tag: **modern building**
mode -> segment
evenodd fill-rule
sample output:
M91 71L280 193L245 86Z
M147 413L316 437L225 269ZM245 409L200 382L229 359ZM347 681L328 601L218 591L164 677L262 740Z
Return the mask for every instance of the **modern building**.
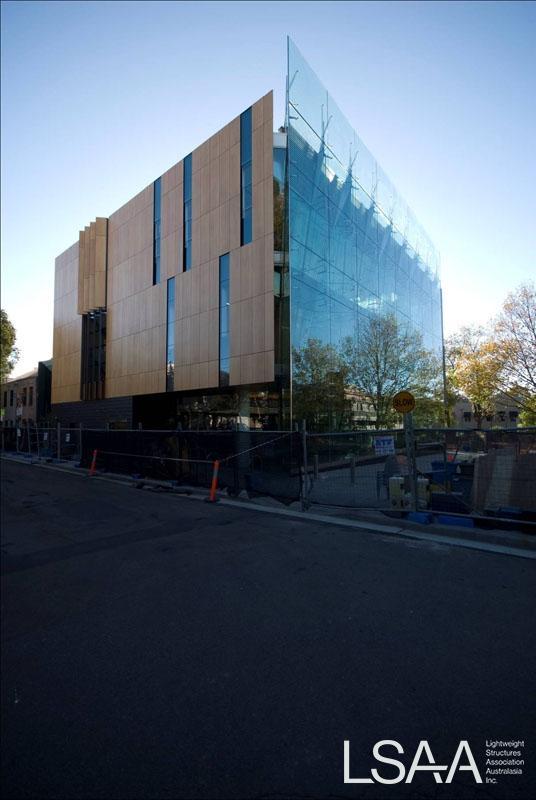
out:
M413 215L291 41L289 39L285 119L274 121L273 92L259 99L110 216L97 218L80 231L77 241L56 259L52 396L53 412L63 423L121 427L244 428L288 429L296 419L307 417L309 426L321 429L352 427L357 418L370 419L368 398L385 376L370 375L370 347L379 347L392 358L399 351L408 363L386 369L428 396L441 391L442 322L437 253ZM425 352L432 368L421 381L412 364ZM365 397L361 416L355 399ZM388 334L388 347L380 340Z
M51 407L51 392L52 360L38 362L38 367L15 378L8 380L0 387L1 407L1 423L7 427L12 427L29 424L41 424L49 419Z

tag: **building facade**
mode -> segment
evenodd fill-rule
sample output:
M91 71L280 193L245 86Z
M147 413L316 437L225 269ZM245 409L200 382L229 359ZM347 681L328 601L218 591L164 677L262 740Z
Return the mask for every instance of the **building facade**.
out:
M436 251L407 208L293 44L289 40L286 118L275 132L272 91L258 100L109 217L98 217L80 232L77 241L56 259L52 396L53 412L64 424L128 427L239 428L288 429L295 420L307 418L309 426L320 429L365 424L370 418L370 380L366 382L362 345L387 334L396 346L401 335L412 339L413 348L435 360L436 372L421 382L423 392L432 395L441 382L441 304ZM407 388L418 384L408 368Z
M1 406L1 419L3 426L12 427L29 424L40 424L49 420L51 408L51 390L52 360L39 362L37 368L5 382L0 388Z
M481 421L480 429L487 430L498 428L504 429L506 428L517 429L520 411L520 404L516 404L513 399L503 396L497 396L494 402L494 413L485 415ZM463 429L473 429L478 427L478 418L475 414L474 409L474 405L467 399L461 398L454 404L452 427Z

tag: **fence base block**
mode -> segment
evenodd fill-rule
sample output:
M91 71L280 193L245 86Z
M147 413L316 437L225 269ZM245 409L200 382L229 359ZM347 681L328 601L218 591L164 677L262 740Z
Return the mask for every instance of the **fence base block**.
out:
M409 512L407 516L408 520L422 524L429 524L432 520L432 515L428 513L424 512L420 512L414 511L416 512Z
M453 516L440 514L436 516L436 520L438 524L452 525L460 527L475 528L473 519L469 518L465 518L460 516Z

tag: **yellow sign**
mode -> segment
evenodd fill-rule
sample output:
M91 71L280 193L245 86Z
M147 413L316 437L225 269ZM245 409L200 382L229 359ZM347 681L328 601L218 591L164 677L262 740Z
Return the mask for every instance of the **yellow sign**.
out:
M393 399L393 407L397 412L402 413L408 413L413 411L415 407L415 398L410 392L406 391L401 391L396 394Z

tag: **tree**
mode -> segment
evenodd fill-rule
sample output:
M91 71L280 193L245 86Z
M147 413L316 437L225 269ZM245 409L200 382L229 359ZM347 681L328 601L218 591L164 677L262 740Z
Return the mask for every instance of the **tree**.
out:
M502 384L505 365L505 353L488 335L484 328L466 326L446 341L446 352L450 379L454 388L460 391L472 404L477 427L481 428L484 417L493 415L495 411L495 403Z
M501 351L504 361L499 390L518 405L522 411L526 411L529 417L536 404L536 286L532 283L519 285L516 291L509 294L495 323L494 332L497 346Z
M334 346L322 343L320 339L310 338L302 348L293 348L293 417L297 420L305 419L307 427L312 430L319 430L323 428L341 428L350 405L347 389L348 385L348 371L344 362Z
M536 427L536 396L534 396L524 403L524 407L521 411L519 418L520 425L523 427Z
M395 394L402 390L412 391L418 399L423 419L416 422L437 424L443 422L442 393L442 372L440 363L436 356L424 348L421 334L400 325L394 315L384 315L370 320L368 327L356 340L348 336L342 343L341 354L348 371L348 378L369 400L374 409L376 429L390 426L400 419L392 409L392 401Z
M16 339L16 332L12 323L11 323L5 310L1 308L0 313L0 382L4 382L8 378L16 363L19 357L19 352L15 345Z

